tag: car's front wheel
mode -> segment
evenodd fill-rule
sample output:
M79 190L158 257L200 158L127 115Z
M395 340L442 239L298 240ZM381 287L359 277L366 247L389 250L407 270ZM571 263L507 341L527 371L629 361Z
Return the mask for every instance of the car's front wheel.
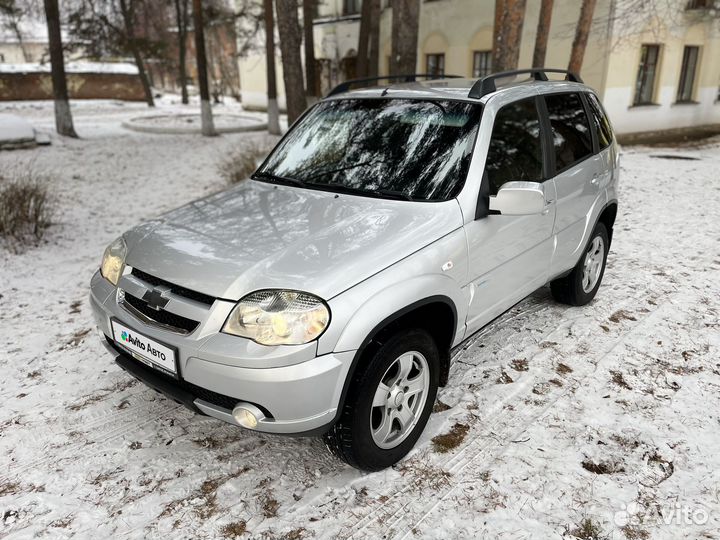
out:
M439 354L435 342L427 332L417 329L396 333L384 342L364 366L360 366L354 377L339 420L324 437L324 441L331 452L354 467L368 471L375 471L391 466L401 459L411 450L425 427L435 400L439 383Z

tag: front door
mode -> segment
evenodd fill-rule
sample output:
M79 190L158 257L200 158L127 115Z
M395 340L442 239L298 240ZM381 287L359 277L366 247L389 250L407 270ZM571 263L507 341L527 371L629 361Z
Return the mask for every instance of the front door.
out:
M474 332L546 282L553 249L552 234L556 207L550 202L541 214L523 216L483 215L465 226L469 256L470 299L467 323L468 333ZM548 179L549 170L543 159L544 128L538 110L538 98L532 97L502 107L497 113L487 154L482 193L494 196L504 183L512 181L542 182L549 202L555 200L555 187L552 179Z

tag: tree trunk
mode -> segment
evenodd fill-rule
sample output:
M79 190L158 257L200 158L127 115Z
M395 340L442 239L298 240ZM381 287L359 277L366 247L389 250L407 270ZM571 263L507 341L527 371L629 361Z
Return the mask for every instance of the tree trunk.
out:
M371 0L363 0L361 8L361 16L359 28L357 56L356 74L358 78L364 78L368 76L369 56L369 37L371 21Z
M493 44L492 59L493 71L497 72L517 69L520 49L525 10L526 0L495 0L495 23L493 35Z
M58 0L44 0L44 4L47 22L53 92L56 128L59 135L78 138L74 128L69 102L65 71L62 40L61 35Z
M204 136L213 136L217 135L214 127L208 82L207 65L207 60L205 48L204 27L202 8L202 0L193 0L193 11L194 31L196 54L196 58L201 104L201 131Z
M277 0L276 5L279 35L283 69L283 75L287 107L288 123L292 124L302 113L307 105L303 82L303 74L300 50L302 44L301 33L298 17L298 9L297 0Z
M398 75L411 74L416 73L420 0L391 0L392 10L390 75Z
M380 0L370 0L371 6L371 10L369 36L369 60L367 74L370 77L374 77L378 76L379 62L379 51L380 23L381 9Z
M535 45L532 64L533 67L544 67L548 40L552 17L552 13L554 0L542 0L537 29Z
M313 102L317 100L319 92L317 86L316 64L314 50L314 45L313 22L315 0L303 0L303 20L304 40L305 62L305 76L306 94L308 98L308 102Z
M572 47L568 70L574 73L579 74L581 70L586 47L591 27L596 1L597 0L583 0L579 19Z
M188 104L189 102L187 83L186 62L187 42L187 29L188 21L187 17L188 9L188 0L174 0L177 27L178 31L178 60L179 64L178 74L180 79L181 93L181 99L183 104Z
M141 54L136 40L134 36L134 26L133 15L128 7L127 0L121 0L119 1L125 31L129 46L138 70L138 74L142 84L146 100L149 107L154 107L154 101L151 87Z
M274 26L273 7L273 0L264 0L265 31L266 37L266 61L268 112L268 130L270 134L276 135L280 135L279 116L279 111L277 99L277 94L275 64Z

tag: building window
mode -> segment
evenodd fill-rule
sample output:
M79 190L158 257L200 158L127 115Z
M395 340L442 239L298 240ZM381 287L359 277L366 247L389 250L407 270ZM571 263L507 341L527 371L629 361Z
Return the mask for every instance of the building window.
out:
M677 96L677 102L691 102L693 99L693 94L697 63L699 52L699 47L695 46L685 46L684 51L683 58Z
M360 8L361 0L343 0L343 15L352 15L360 13Z
M473 51L473 60L472 77L475 78L485 77L491 73L491 51Z
M426 54L426 74L434 76L444 76L444 54Z
M634 105L651 104L653 99L655 86L656 74L658 64L660 48L659 45L642 45L641 50L641 56L636 85L634 100Z

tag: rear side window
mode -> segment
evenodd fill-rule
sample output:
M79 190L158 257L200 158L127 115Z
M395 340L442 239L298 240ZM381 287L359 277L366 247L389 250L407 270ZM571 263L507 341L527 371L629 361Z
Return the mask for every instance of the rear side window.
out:
M587 93L586 96L590 107L591 117L598 136L598 140L600 149L603 149L610 145L612 138L612 132L610 124L601 106L597 97L593 94Z
M549 118L551 124L556 166L556 171L560 172L591 155L592 155L592 139L588 119L579 94L573 93L569 94L546 95L545 99L547 106Z
M486 169L490 186L490 194L495 195L503 184L510 181L530 181L539 182L543 181L543 163L540 124L535 98L529 98L524 100L504 106L498 113L495 120L486 162Z

